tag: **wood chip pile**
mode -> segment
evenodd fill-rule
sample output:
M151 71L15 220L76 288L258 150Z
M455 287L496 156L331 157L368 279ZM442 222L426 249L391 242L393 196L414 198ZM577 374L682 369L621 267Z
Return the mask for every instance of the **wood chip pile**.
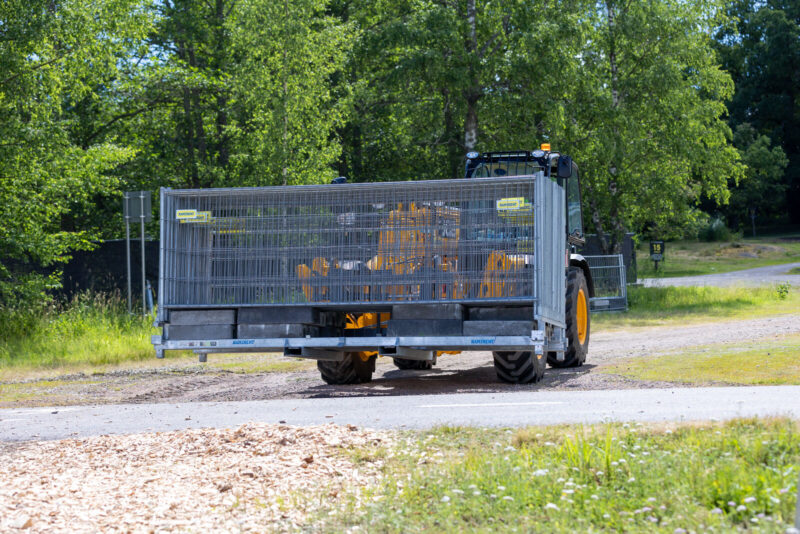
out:
M147 532L170 531L221 532L293 530L302 528L321 505L332 505L344 484L357 489L374 483L379 475L380 462L354 464L343 450L387 441L387 434L338 425L307 427L267 424L247 424L235 429L202 429L33 443L0 455L0 532Z

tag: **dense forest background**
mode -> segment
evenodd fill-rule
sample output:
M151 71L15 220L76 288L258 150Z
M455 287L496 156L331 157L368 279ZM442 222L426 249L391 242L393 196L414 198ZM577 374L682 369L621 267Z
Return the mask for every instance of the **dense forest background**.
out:
M322 183L342 174L354 182L459 177L467 150L535 149L543 141L572 156L581 166L586 230L610 236L605 248L614 249L625 230L671 238L692 236L716 218L734 229L800 223L800 3L795 0L685 0L554 0L489 2L467 0L4 0L0 6L0 305L11 306L58 284L57 276L43 276L25 265L52 266L93 240L122 235L121 190Z

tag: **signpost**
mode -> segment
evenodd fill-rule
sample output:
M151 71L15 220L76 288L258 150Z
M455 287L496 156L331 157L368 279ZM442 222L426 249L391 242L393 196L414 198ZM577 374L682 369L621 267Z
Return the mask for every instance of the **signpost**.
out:
M130 237L130 224L138 221L140 225L141 255L142 295L142 307L143 315L147 314L146 284L145 265L145 223L150 222L152 218L151 199L151 191L123 192L123 216L126 227L126 256L128 299L128 312L132 312L131 266Z
M659 262L663 261L664 247L664 241L660 240L655 241L650 241L650 257L655 263L655 269L657 272Z

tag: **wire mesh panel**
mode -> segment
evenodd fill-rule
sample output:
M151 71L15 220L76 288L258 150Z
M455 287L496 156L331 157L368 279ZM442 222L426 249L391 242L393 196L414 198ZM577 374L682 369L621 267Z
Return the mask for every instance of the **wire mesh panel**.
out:
M317 305L321 306L390 304L400 301L417 302L534 301L533 234L534 177L524 177L389 183L195 190L162 190L161 295L163 308L217 306Z
M541 317L545 322L565 328L565 283L564 269L566 245L566 235L565 191L552 180L537 180L535 209L539 220L545 223L535 226L537 251L540 261L536 262L537 272L537 317Z
M602 255L584 256L590 268L596 296L589 300L592 311L613 310L627 310L626 274L623 254L617 255Z

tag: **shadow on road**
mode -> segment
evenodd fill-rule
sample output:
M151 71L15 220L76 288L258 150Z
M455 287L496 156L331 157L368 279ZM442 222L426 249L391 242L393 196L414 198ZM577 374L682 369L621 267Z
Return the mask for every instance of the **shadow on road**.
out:
M595 365L585 365L579 368L565 369L548 368L543 380L539 383L518 385L499 382L492 364L469 368L451 369L446 368L421 371L388 370L375 376L371 383L345 386L330 386L322 383L310 386L294 393L309 398L356 397L411 395L427 395L461 393L476 393L522 391L533 391L552 388L557 386L568 387L570 382L583 375L589 374Z

